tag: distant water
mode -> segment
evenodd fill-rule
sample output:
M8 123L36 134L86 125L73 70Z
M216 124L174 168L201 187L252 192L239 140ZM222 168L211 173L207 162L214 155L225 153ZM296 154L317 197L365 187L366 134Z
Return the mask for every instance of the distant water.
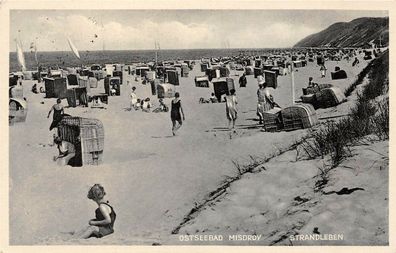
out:
M127 50L123 51L80 51L81 61L74 57L71 51L47 52L38 52L37 56L39 63L43 66L54 66L58 65L59 67L66 66L68 67L75 66L95 64L116 63L127 63L153 61L155 58L155 50ZM226 56L233 56L238 55L241 50L246 52L250 51L264 52L274 49L186 49L182 50L161 50L158 54L158 61L167 60L195 60L203 58ZM30 52L24 52L27 70L33 70L37 69L36 63L34 57L34 53ZM17 57L15 52L10 52L10 64L9 71L12 72L20 70L17 61Z

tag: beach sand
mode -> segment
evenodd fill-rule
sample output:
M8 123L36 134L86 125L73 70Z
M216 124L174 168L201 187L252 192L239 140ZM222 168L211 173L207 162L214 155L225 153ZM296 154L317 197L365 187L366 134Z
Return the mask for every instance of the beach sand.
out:
M130 81L130 87L124 81L120 97L110 97L108 109L66 108L64 112L72 115L99 119L103 122L105 133L104 163L99 166L57 167L51 158L57 154L57 149L48 145L51 135L48 130L51 120L45 117L56 99L43 99L44 94L34 94L30 91L32 82L24 80L24 93L29 105L27 122L15 124L9 128L10 176L10 245L56 244L114 244L121 245L179 244L177 235L171 235L171 231L182 222L184 216L211 191L216 188L227 177L237 173L232 160L242 164L249 162L249 155L267 157L290 146L307 133L307 129L290 132L267 133L256 129L242 129L238 126L235 134L223 130L228 123L225 113L225 104L198 104L199 97L209 98L214 89L195 88L194 77L204 75L197 64L187 78L180 78L181 84L176 88L180 95L186 119L176 136L172 137L170 113L146 113L139 111L128 111L131 86L137 86L136 92L139 98L150 97L153 104L158 106L158 101L151 93L150 85L143 85L134 81L134 77L128 75L125 79ZM65 233L83 228L93 216L97 205L86 197L88 188L95 183L102 184L117 214L114 234L101 239L73 240ZM310 75L319 83L331 83L343 90L352 82L367 63L360 57L360 66L351 68L352 62L327 62L328 72L326 78L320 78L319 66L309 61L308 66L295 71L295 85L296 99L302 95L301 88L306 87ZM239 88L237 72L230 71L235 81L236 92L239 102L237 125L256 125L257 81L249 75L247 88ZM272 92L276 102L283 108L291 104L291 75L278 77L279 87ZM344 106L317 111L320 117L347 113L352 103L348 101ZM348 79L331 81L330 72L336 65L347 72ZM274 177L282 178L287 171L274 171ZM280 195L285 190L283 182L276 185ZM165 99L166 104L170 105L170 99ZM102 79L99 87L104 87ZM249 208L248 202L243 208ZM290 177L291 183L296 178Z

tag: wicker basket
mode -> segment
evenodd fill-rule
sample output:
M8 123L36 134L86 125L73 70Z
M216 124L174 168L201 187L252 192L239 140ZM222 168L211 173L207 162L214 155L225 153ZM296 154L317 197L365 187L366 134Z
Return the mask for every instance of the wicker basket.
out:
M263 125L266 131L271 132L278 131L282 129L282 122L280 116L280 114L281 108L276 107L272 109L263 113Z
M345 79L347 78L347 73L343 70L339 70L335 72L331 72L331 76L332 80Z
M9 88L10 99L11 98L16 98L23 99L23 89L22 85L15 85L17 86L13 86Z
M120 86L121 82L119 77L106 77L104 80L104 84L105 92L108 96L112 96L112 92L111 91L113 87L116 90L115 95L115 96L119 96L121 95L121 91Z
M234 81L232 78L228 78L220 77L222 78L213 79L213 82L212 80L215 95L218 101L221 101L221 96L228 93L231 89L235 89Z
M18 80L18 76L14 75L10 76L9 77L9 85L10 87L13 86L17 85Z
M92 119L77 117L65 116L61 121L58 126L58 134L61 138L63 140L70 142L75 145L76 151L76 160L79 160L77 164L81 163L81 165L97 165L102 162L102 158L104 147L104 129L101 121L96 119Z
M257 78L257 76L263 75L264 72L262 71L264 70L258 67L255 67L254 70L254 78Z
M300 129L310 128L318 123L318 120L316 112L314 108L311 104L297 104L292 106L284 108L281 112L284 128L285 131L290 131Z
M346 100L346 98L343 92L337 87L332 87L330 88L326 88L321 90L315 94L316 96L317 106L320 108L326 108L338 105Z
M167 78L169 83L177 86L177 85L181 84L179 82L179 75L177 71L175 70L167 70Z
M69 107L75 107L81 105L88 106L87 95L87 93L86 88L73 88L67 90L67 99Z
M306 95L302 95L301 98L303 103L307 103L312 104L314 105L316 102L316 95L314 94L308 94Z
M318 92L323 89L328 88L330 88L334 86L331 84L317 84L317 86L312 87L302 88L304 96L305 95L314 94Z
M194 80L195 80L195 86L198 87L209 88L209 80L207 76L196 76Z
M248 75L253 75L254 74L254 70L253 67L249 66L247 67L245 67L245 74Z
M283 75L283 68L281 73L281 69L278 67L272 67L270 71L271 71L275 72L277 76L279 75Z
M88 80L89 86L91 88L97 88L98 84L98 79L94 77L90 77Z
M200 67L201 65L201 72L206 72L207 69L209 69L209 64L207 63L201 63Z
M120 85L124 84L123 83L123 72L121 71L113 71L113 77L119 77L120 79Z
M299 68L303 67L303 65L302 61L293 61L293 64L294 68Z
M277 88L277 76L276 72L264 70L265 80L266 84L267 82L267 87L271 87L275 89Z
M78 79L78 84L80 88L85 88L89 87L89 82L88 77L82 76L84 77L80 76Z
M264 64L263 66L263 70L267 70L270 71L274 66L275 65L269 64Z
M10 98L9 101L9 121L10 125L11 125L16 122L25 122L26 120L28 110L27 107L27 103L25 100L17 98Z
M67 74L68 85L71 86L77 86L79 85L78 80L78 78L76 74L69 74L68 76Z
M67 88L66 78L46 78L44 79L45 83L46 98L62 98L60 99L66 98L66 94Z

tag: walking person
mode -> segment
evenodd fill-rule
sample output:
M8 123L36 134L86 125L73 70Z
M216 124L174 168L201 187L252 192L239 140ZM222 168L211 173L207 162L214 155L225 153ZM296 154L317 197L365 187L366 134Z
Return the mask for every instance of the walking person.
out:
M357 57L355 57L354 62L353 61L352 66L356 66L354 65L358 66L359 65L359 61Z
M226 95L226 115L229 122L228 123L228 127L230 130L235 128L235 124L237 117L237 109L236 105L238 104L237 98L235 94L235 89L231 89L229 93L229 94ZM231 126L231 122L232 124L232 129Z
M182 126L182 121L186 119L185 118L181 103L179 91L175 93L175 97L171 102L171 111L172 129L172 133L174 137L176 135L176 131Z
M64 108L62 104L60 103L62 102L60 98L58 98L57 101L57 103L52 106L50 111L49 112L47 116L48 119L53 111L53 120L51 124L49 129L50 131L54 128L57 127L58 123L62 120L62 117L64 113Z
M323 78L327 75L326 74L327 69L324 64L322 66L321 64L320 70L321 74L321 78Z

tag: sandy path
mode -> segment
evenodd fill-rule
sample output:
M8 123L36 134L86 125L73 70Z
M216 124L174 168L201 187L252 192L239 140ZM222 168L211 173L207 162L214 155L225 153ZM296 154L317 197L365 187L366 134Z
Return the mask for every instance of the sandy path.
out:
M76 230L86 225L88 220L94 215L95 204L86 198L86 193L90 185L97 183L103 184L107 192L107 196L117 212L116 233L100 240L91 240L71 243L108 244L149 244L153 242L167 240L172 229L179 224L186 213L211 190L223 180L225 175L232 175L236 172L231 160L246 161L248 155L268 156L278 149L291 145L304 131L273 133L264 133L257 130L240 130L231 140L227 132L205 132L206 130L226 126L225 104L197 104L200 97L209 97L213 89L195 88L193 81L194 76L202 74L197 65L188 78L181 78L180 93L186 116L185 123L176 137L171 137L171 125L169 113L160 114L124 111L129 105L129 87L122 85L122 97L111 97L108 110L94 110L82 108L69 108L65 112L76 116L91 117L102 120L105 128L105 151L104 164L97 166L71 167L59 168L50 160L57 152L54 147L40 146L40 143L47 144L49 139L47 113L55 99L45 99L30 92L31 83L25 82L25 95L30 103L27 121L22 124L16 124L10 128L10 244L64 244L66 237L59 232ZM248 87L241 89L236 85L240 103L238 124L256 124L255 117L257 81L248 75ZM305 87L309 76L313 76L315 81L325 83L330 81L330 74L320 81L319 67L310 62L308 67L302 68L295 74L296 86L296 97L301 96L301 88ZM283 107L291 103L290 75L278 78L280 86L274 93L275 100ZM344 89L362 68L363 64L357 68L350 68L351 63L342 62L337 64L348 72L348 79L330 82ZM150 87L135 83L130 77L130 82L137 86L138 97L145 97L150 95ZM333 70L336 62L328 62L328 69ZM150 96L153 103L158 105L156 97ZM237 84L239 77L234 77Z

